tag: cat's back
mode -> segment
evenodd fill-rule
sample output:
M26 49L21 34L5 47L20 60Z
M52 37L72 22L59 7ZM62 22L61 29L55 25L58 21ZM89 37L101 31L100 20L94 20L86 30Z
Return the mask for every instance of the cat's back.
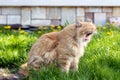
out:
M57 41L58 32L50 32L52 33L47 33L42 35L33 45L30 50L29 55L30 56L36 55L40 55L45 54L43 53L50 51L53 47L54 49L54 47L56 44L58 40Z

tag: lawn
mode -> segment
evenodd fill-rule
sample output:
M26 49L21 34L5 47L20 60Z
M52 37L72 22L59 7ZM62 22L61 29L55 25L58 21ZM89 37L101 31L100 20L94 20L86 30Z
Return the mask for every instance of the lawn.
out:
M92 39L92 40L86 49L85 52L84 56L80 59L79 68L80 69L76 72L70 71L71 72L67 74L62 72L57 68L56 68L52 65L48 68L42 68L41 71L36 72L32 71L29 78L26 78L26 80L120 80L120 28L118 27L116 27L112 24L106 24L106 26L102 26L100 25L96 28L98 28L98 34L94 35L94 36ZM51 28L46 28L42 27L42 29L38 31L32 32L26 32L20 29L18 31L12 30L7 26L8 27L1 27L0 30L0 67L3 68L10 70L12 73L16 72L19 68L21 64L25 63L27 60L27 56L31 46L37 39L39 37L43 34L49 32L53 31L57 31L61 30L61 27L59 25L58 27L54 29L54 26L49 27Z

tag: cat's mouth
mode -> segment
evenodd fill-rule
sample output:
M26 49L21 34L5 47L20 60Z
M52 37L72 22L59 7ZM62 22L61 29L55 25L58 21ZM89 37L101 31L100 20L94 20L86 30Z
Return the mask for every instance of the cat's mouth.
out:
M90 40L90 36L94 33L90 32L86 34L85 37L85 41L86 41Z

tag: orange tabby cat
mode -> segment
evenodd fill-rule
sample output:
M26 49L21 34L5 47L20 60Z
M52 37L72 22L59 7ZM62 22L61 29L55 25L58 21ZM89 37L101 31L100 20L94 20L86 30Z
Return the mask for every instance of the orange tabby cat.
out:
M71 69L78 70L78 65L80 57L83 56L85 47L86 47L90 40L93 34L97 31L95 25L90 22L80 22L77 20L75 24L72 24L66 27L62 30L58 32L53 32L42 35L36 42L32 47L29 53L28 57L28 61L27 63L22 65L20 70L19 72L25 75L28 75L27 67L31 67L35 70L37 70L41 68L43 66L49 65L51 62L55 62L63 71L68 72L70 68Z

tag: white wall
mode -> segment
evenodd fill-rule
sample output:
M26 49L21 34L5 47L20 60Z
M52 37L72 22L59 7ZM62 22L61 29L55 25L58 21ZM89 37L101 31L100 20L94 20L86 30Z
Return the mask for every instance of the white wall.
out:
M0 0L0 6L120 6L120 0Z

